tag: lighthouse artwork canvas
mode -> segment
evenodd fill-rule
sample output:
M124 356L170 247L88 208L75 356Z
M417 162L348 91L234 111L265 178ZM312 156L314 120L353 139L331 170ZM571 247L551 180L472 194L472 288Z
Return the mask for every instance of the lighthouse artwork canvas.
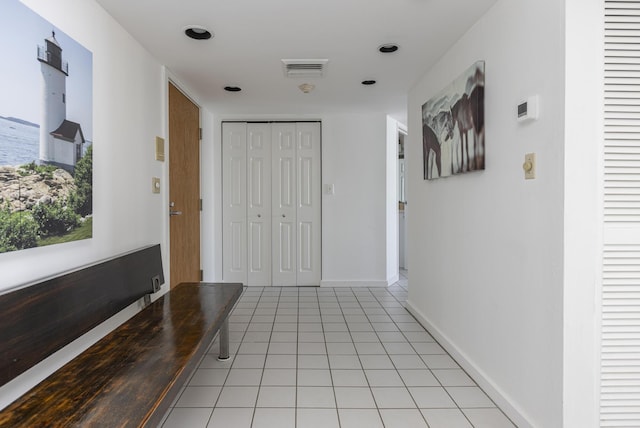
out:
M3 58L0 62L0 253L91 238L93 214L92 194L93 158L92 83L93 54L55 26L17 0L3 0L0 10L0 52Z

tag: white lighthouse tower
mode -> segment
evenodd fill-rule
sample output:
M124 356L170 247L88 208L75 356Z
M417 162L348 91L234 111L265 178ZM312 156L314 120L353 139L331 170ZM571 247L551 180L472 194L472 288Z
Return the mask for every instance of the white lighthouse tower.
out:
M40 143L39 158L41 163L58 165L71 170L82 155L82 146L85 141L79 124L66 120L66 79L69 74L67 61L63 61L61 48L55 37L55 32L52 32L51 37L47 38L44 46L38 46L38 60L41 64L42 86L42 98L40 132Z

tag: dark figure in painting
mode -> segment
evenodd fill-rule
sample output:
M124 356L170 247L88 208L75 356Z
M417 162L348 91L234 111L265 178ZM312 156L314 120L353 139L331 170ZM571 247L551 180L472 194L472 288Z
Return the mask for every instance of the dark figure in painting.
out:
M435 161L438 172L438 176L441 176L441 149L436 135L432 129L425 123L423 125L423 154L424 176L425 180L429 178L429 159L431 151L433 151L435 156Z
M484 169L484 85L477 85L470 94L469 99L470 105L472 110L472 114L474 129L475 144L474 145L475 165L476 169Z
M475 158L473 167L471 166L470 161L469 149L468 132L474 128L473 114L472 113L471 104L468 96L465 92L462 97L451 107L452 120L457 124L460 137L460 152L458 172L470 171L475 169ZM465 153L466 155L466 166L465 163Z
M451 112L448 110L441 110L433 119L433 129L438 135L442 135L442 132L446 132L444 137L445 141L453 138L453 133L454 125L452 121Z
M453 133L455 124L452 119L451 112L450 110L441 110L433 119L433 129L436 134L442 137L444 131L444 138L443 142L453 139ZM451 162L451 169L450 175L455 171L454 164L454 158L451 154L450 158Z

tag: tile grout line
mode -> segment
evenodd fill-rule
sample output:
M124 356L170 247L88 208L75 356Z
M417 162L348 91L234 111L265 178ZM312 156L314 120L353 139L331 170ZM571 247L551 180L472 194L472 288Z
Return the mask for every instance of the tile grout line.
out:
M473 427L471 420L456 401L442 381L434 373L432 368L427 364L423 357L430 354L420 354L416 346L424 340L428 343L433 343L440 347L444 354L437 353L432 355L443 355L449 357L460 371L471 379L472 385L462 385L458 388L478 389L491 403L492 407L469 407L470 410L481 409L492 409L496 410L509 420L504 413L467 373L430 334L407 310L402 299L406 300L407 288L397 282L389 288L376 288L370 287L338 289L334 287L305 289L302 291L299 287L295 287L295 293L284 292L285 287L260 287L259 291L252 287L245 288L245 291L252 290L248 296L244 291L241 297L250 300L243 302L241 298L232 310L231 316L236 309L241 309L251 313L244 329L239 337L240 342L220 388L220 392L217 397L207 420L209 425L215 420L213 415L221 399L223 389L234 385L229 385L231 371L234 367L241 362L236 360L241 348L248 343L262 343L260 342L244 342L252 327L256 329L254 337L258 340L263 340L268 337L262 363L262 372L258 383L256 400L251 413L251 425L256 422L258 408L258 402L263 386L266 364L274 335L278 321L278 313L282 308L283 316L289 316L292 311L294 302L288 300L293 300L297 302L295 309L296 317L295 325L296 329L295 361L294 366L295 373L294 396L295 404L293 410L294 426L298 428L298 391L300 379L298 375L301 344L306 343L315 343L321 338L324 348L331 389L334 395L333 401L339 427L343 425L341 418L340 411L333 374L333 366L330 361L332 356L347 356L351 354L329 354L328 344L333 342L328 342L327 333L335 333L335 340L339 340L338 344L348 338L355 352L354 359L349 358L354 364L357 358L364 380L363 386L353 384L354 388L367 387L374 402L376 411L382 425L386 427L379 405L373 392L373 388L363 364L362 355L368 355L367 351L373 353L369 355L383 355L390 361L392 369L411 398L423 421L429 426L426 416L421 410L416 400L410 391L404 378L400 376L398 364L402 362L403 352L415 352L406 356L416 355L425 368L414 368L418 370L423 370L435 379L434 387L443 389L448 398L452 401L455 407L429 407L424 409L433 410L454 409L461 413L463 418ZM183 387L170 410L165 416L162 423L166 423L168 418L185 392L204 359L214 345L217 335L216 335L205 354L200 360L195 369ZM364 341L356 343L351 325L366 320L373 335L368 334L366 329L362 332ZM412 341L408 335L413 330L413 325L400 326L404 323L417 323L421 329L415 333L423 332L429 337L421 338L419 334L413 334L419 342ZM273 315L271 321L266 323L260 322L266 317L256 321L256 316L264 314ZM376 328L376 318L381 315L386 317L391 321L384 321ZM353 411L374 410L366 407L348 407L347 410ZM405 343L409 344L409 348L394 345L398 339L403 339ZM330 323L344 323L344 327L332 326L331 331L327 331ZM398 335L391 331L385 336L390 325L397 330ZM360 346L366 354L360 354L357 343L365 344ZM265 326L269 323L271 328L267 337ZM413 321L401 318L400 315L409 315ZM347 316L360 317L365 319L353 318L353 321L347 321ZM263 408L273 410L284 408L277 406ZM428 345L422 350L434 352ZM404 408L386 408L383 410L401 410ZM322 369L322 367L313 365L309 369ZM282 349L290 353L290 345ZM318 410L324 408L311 406L310 409ZM392 357L399 355L400 359L396 362ZM312 345L308 351L317 352ZM313 325L319 317L319 326ZM283 326L284 332L292 327ZM316 331L323 336L314 337ZM382 353L374 344L382 347ZM257 352L261 349L257 348L250 352ZM309 307L301 309L301 304ZM290 339L285 334L282 339ZM395 379L392 383L389 387L394 387ZM349 335L337 334L341 332L347 333ZM293 320L289 318L284 319L288 322ZM404 313L398 313L401 307ZM304 314L306 308L311 311ZM341 316L342 322L335 316ZM370 342L375 336L376 342ZM307 322L302 322L303 315ZM304 336L305 342L299 340ZM241 304L246 307L237 308ZM305 332L301 331L301 327L305 328ZM441 371L448 370L444 366ZM346 303L340 300L346 298ZM290 361L285 364L290 367ZM306 327L302 324L311 324ZM392 352L401 352L400 355ZM282 354L273 354L274 357ZM316 354L303 354L311 356ZM453 382L453 388L457 382ZM371 343L372 347L366 346ZM254 362L250 361L252 367ZM380 370L385 370L381 366ZM434 362L438 362L437 358Z
M437 376L433 373L432 369L428 366L422 357L417 351L413 345L413 344L400 328L398 327L404 337L405 337L412 348L416 353L420 359L425 365L430 374L434 377L440 386L447 395L452 401L456 407L456 408L470 424L473 428L473 423L469 419L449 392ZM428 422L424 414L419 407L417 407L421 415L427 424L428 426ZM435 343L437 343L431 334L416 320L415 320L424 330L428 334L432 337ZM403 304L397 298L396 296L392 296L401 304ZM438 346L439 346L446 352L442 346L438 342ZM411 396L411 394L407 386L407 389ZM395 320L392 320L395 324ZM402 378L404 384L406 384ZM446 355L450 356L448 353ZM404 310L409 312L406 309ZM387 312L385 308L385 312ZM414 319L413 315L411 315ZM456 365L458 365L457 363L456 361ZM415 398L414 401L415 403ZM417 406L417 401L416 404Z
M410 312L406 308L406 301L404 302L400 301L396 296L392 294L395 299L404 307L407 312L424 330L427 333L431 336L433 340L440 348L444 350L446 356L452 359L456 364L473 382L475 387L477 387L493 404L495 406L491 408L497 408L508 420L511 420L505 415L503 410L499 408L496 404L467 372L460 365L446 350ZM427 368L444 390L447 395L454 403L457 409L469 423L472 427L474 426L472 422L447 389L442 383L438 377L433 374L433 369L424 363L427 367ZM417 351L413 345L413 344L403 332L401 333L407 338L408 342L417 353ZM420 353L418 354L423 362L425 362ZM408 286L405 291L408 293ZM404 289L406 287L399 286Z
M446 356L450 358L455 362L456 366L472 380L474 384L473 386L477 388L493 403L494 407L504 414L504 413L477 383L459 364L446 350L408 310L407 311L411 316L424 330L428 334L432 337L434 343L435 343L444 351ZM453 402L456 406L457 409L469 423L472 427L474 426L472 422L454 398L450 393L447 388L437 376L433 373L433 369L425 363L428 370L434 377L438 383L443 389L447 395ZM413 344L403 332L402 332L408 342L412 347L417 352ZM424 362L421 354L418 354L420 358ZM400 301L394 296L399 303L404 303Z
M356 347L356 354L362 368L363 373L368 386L372 397L376 406L376 409L383 427L384 428L386 425L384 420L382 416L381 410L378 404L378 401L373 393L373 390L368 378L367 378L365 369L359 354ZM361 310L367 319L369 319L364 308L361 303L356 294L354 292L354 296ZM381 340L373 328L372 324L372 329L378 338L379 342ZM355 342L352 337L353 344L355 348Z
M236 363L236 358L238 357L239 353L241 347L244 342L244 339L249 331L249 327L251 324L254 316L256 316L256 312L261 299L264 292L264 286L260 291L260 295L257 302L256 302L250 319L239 343L238 348L236 351L231 364L223 385L220 395L216 401L216 405L214 407L214 412L222 394L222 392L227 385L226 384L230 375L231 371L234 367ZM253 425L254 416L255 412L255 405L254 410L251 417L251 425ZM256 403L257 401L257 395L256 397Z
M429 424L421 410L416 400L409 389L404 379L400 375L399 370L391 356L388 351L383 344L383 347L387 356L390 360L402 382L404 386L416 407L422 419L425 423L428 428ZM431 373L430 369L422 359L415 349L411 344L411 342L397 324L394 319L389 316L390 315L384 307L380 305L389 318L393 324L407 341L411 346L420 360L425 366L427 370ZM376 334L382 343L382 341L377 331L376 330ZM380 304L378 298L374 295L376 301ZM398 299L392 295L396 300ZM453 402L455 403L457 407L457 403ZM445 388L441 386L443 389Z
M298 334L300 330L300 294L298 289L297 297L296 324L296 343L295 366L295 394L294 427L298 428L298 369L299 365L298 361L299 353L299 349Z
M277 312L280 302L280 298L282 290L280 288L278 295L278 300L273 318L273 322L271 324L271 330L269 336L269 340L267 343L267 348L264 355L264 360L262 364L262 371L259 382L257 394L252 417L252 421L251 425L253 425L258 407L258 403L261 391L262 391L262 384L264 377L264 372L266 368L266 362L268 354L269 347L271 343L271 339L273 335L276 316L277 316ZM260 298L256 307L256 313L259 307L266 288L264 287ZM241 346L245 342L241 341ZM267 303L266 301L263 303Z
M217 397L211 409L211 414L210 414L207 422L210 423L211 419L219 401L228 379L230 371L233 366L235 362L235 355L234 360L229 368L224 380L220 387L220 392ZM199 362L194 372L186 383L185 381L185 386L182 391L180 395L181 397L184 392L186 388L191 386L190 384L196 371L200 369L200 366L206 355L210 354L211 349L214 345L218 335L216 335L209 346L203 357ZM244 289L240 299L236 303L234 307L230 313L230 317L231 316L240 303L245 294L246 289ZM247 328L243 331L242 337L244 338L248 329L251 319L247 324ZM257 303L255 308L254 306L252 313L251 318L254 316L257 307ZM180 397L174 402L177 404ZM171 409L172 412L175 407L175 404ZM242 343L243 339L241 339L239 347ZM204 387L207 385L202 385L200 386ZM236 349L236 356L238 352ZM197 385L192 387L199 387ZM167 416L170 414L168 412Z
M341 427L342 425L340 418L340 413L338 407L337 399L337 395L335 389L335 385L333 379L331 368L329 361L329 352L327 344L326 337L324 329L324 321L322 315L322 311L320 307L320 302L318 298L319 304L320 320L320 324L322 331L322 335L326 354L327 364L329 368L328 372L331 382L332 389L334 397L334 402L336 406L336 414L338 422L338 426ZM332 292L335 297L338 308L339 306L337 296L333 287ZM343 310L340 308L341 314Z

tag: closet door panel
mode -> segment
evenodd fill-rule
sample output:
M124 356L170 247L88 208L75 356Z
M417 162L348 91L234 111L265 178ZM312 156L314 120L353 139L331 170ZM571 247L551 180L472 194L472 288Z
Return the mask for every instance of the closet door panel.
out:
M321 277L321 197L320 193L321 187L320 183L321 177L321 139L319 123L297 123L296 128L296 140L297 192L296 196L297 202L296 216L297 248L297 285L319 285Z
M229 277L233 278L235 274L244 276L246 259L245 230L245 223L242 219L241 221L231 221L229 224L229 233L230 239L227 240L230 244L227 252L226 253L226 258L229 264ZM247 280L242 280L245 285ZM232 281L236 279L228 279Z
M273 285L280 286L288 286L297 285L296 273L297 269L296 257L297 251L296 196L297 191L296 186L296 125L291 123L277 123L272 125L272 218L273 235L272 246L273 250L272 273Z
M247 162L246 123L223 123L223 130L223 196L223 281L247 283L247 173L246 168Z
M299 252L300 250L299 259L299 272L312 272L314 267L313 257L315 252L312 247L313 235L313 231L314 229L312 223L308 222L299 222Z
M261 123L249 123L247 127L247 204L248 238L248 286L271 286L271 128L269 124Z
M275 246L278 252L273 252L278 256L277 265L278 273L282 276L295 274L295 246L294 248L295 241L293 237L295 233L295 223L292 221L283 221L278 221L278 228ZM294 284L285 284L284 280L280 280L279 285L296 285Z

